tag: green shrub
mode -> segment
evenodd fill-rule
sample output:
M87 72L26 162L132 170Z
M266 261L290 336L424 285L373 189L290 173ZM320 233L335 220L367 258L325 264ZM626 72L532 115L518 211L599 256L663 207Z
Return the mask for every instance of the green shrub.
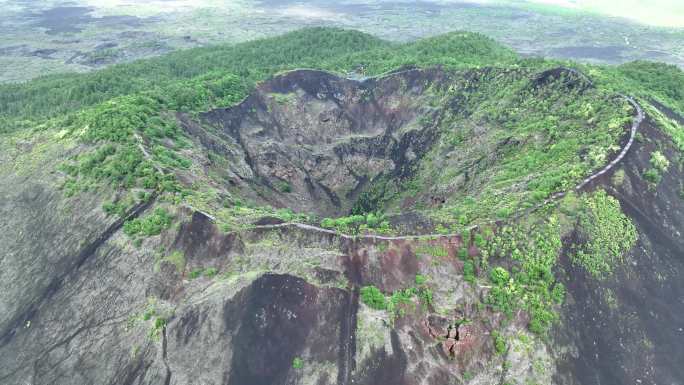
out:
M191 161L182 157L175 152L161 145L156 145L152 150L153 158L162 165L169 168L188 169L191 165Z
M566 290L565 292L565 287L562 283L558 282L554 286L552 290L552 294L551 294L553 299L557 304L561 304L564 302L565 296Z
M670 164L669 160L659 151L654 151L651 155L650 162L653 167L658 170L662 173L666 172Z
M156 329L160 329L167 325L165 324L167 323L166 319L160 317L155 319L154 328Z
M430 306L433 304L433 293L431 289L427 288L421 288L418 294L420 298L425 305Z
M414 297L418 294L418 290L414 287L410 287L402 290L398 290L393 292L386 306L387 310L395 317L398 315L403 315L404 308L400 306L411 304Z
M363 215L359 214L332 219L333 218L324 218L321 222L321 227L329 229L333 229L343 233L358 234L360 231L370 229L380 233L386 233L390 231L390 225L383 217L375 214L370 213Z
M368 227L372 228L376 227L381 224L382 218L377 216L373 213L367 213L366 216L365 220Z
M497 286L493 286L488 295L486 300L487 304L491 305L495 310L499 311L509 317L512 316L514 310L518 308L518 294L515 286L509 286L503 287Z
M486 245L486 240L480 233L476 233L474 236L474 244L479 248L484 248Z
M593 276L599 278L611 273L616 265L622 261L622 254L628 251L636 244L637 238L636 228L628 217L623 214L618 200L607 194L603 189L591 194L585 195L580 199L583 208L579 215L580 230L585 242L578 246L572 258L574 263L582 266Z
M662 173L665 173L669 167L670 163L668 159L659 151L654 151L651 155L650 162L651 168L644 172L644 178L649 182L655 185L659 184L662 178Z
M285 193L291 193L292 191L292 187L289 182L285 181L279 181L277 184L277 188L280 192Z
M653 168L647 170L644 174L644 178L649 182L656 185L659 184L660 181L662 177L660 173L657 169Z
M304 364L304 363L303 359L299 357L295 357L293 360L292 364L292 368L298 370L303 368Z
M615 172L611 179L613 185L618 186L622 186L624 182L626 175L624 169L621 168Z
M441 245L435 245L425 244L420 246L416 247L415 252L417 254L422 254L429 255L435 257L444 258L448 256L448 252L447 248Z
M378 310L385 310L387 307L387 301L384 295L377 287L373 286L366 286L361 288L360 293L361 299L363 303L372 308Z
M290 222L294 220L298 217L296 213L291 209L289 208L284 208L282 209L278 209L275 214L281 219L286 222Z
M501 355L505 353L507 349L507 344L505 338L498 332L493 330L492 335L494 341L494 345L496 354Z
M461 239L463 244L466 248L470 246L471 235L471 231L469 229L465 229L461 231Z
M466 282L468 282L472 284L475 282L475 265L471 260L467 260L464 264L463 270L464 274L464 278Z
M147 308L143 314L142 319L146 321L151 319L156 313L155 309L153 308Z
M509 271L501 267L494 267L488 274L492 287L484 301L494 309L510 317L518 310L526 311L530 316L530 330L543 335L557 318L554 308L562 299L561 293L563 286L555 282L553 270L562 246L559 222L555 216L551 216L547 221L518 227L505 226L501 228L488 244L488 254L509 257L516 263Z
M183 272L185 268L186 262L185 256L183 252L179 250L176 250L171 253L165 257L161 258L161 261L165 261L173 264L178 272Z
M116 215L121 217L125 214L126 210L126 206L124 204L120 203L109 202L104 204L103 205L103 211L108 215Z
M502 286L507 285L509 281L510 277L510 276L509 272L505 269L501 267L496 267L491 271L490 276L492 282L497 285Z
M147 236L151 236L160 234L164 230L170 227L172 218L168 211L163 208L156 208L152 214L142 218L138 218L125 222L123 227L124 233L130 236L140 235Z
M331 218L324 218L321 222L321 227L331 229L335 227L335 220Z

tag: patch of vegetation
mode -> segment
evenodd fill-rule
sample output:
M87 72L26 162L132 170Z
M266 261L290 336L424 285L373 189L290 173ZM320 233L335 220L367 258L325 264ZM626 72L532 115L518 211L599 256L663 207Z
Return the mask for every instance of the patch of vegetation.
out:
M158 339L160 334L166 326L167 322L166 318L161 317L157 317L154 321L153 325L150 331L150 337L154 339Z
M299 357L295 357L293 360L292 364L292 368L298 370L303 368L304 367L304 363L303 359Z
M623 214L619 202L603 190L599 190L595 193L582 195L581 199L583 209L578 213L579 219L579 228L584 242L576 247L573 257L573 262L583 267L594 277L600 278L610 274L617 265L621 263L623 254L628 251L636 244L637 238L636 228L629 218Z
M615 172L611 179L611 182L616 186L622 186L625 180L625 173L624 169L621 168Z
M279 104L284 105L288 104L295 100L296 96L294 93L283 94L279 93L273 93L275 94L271 94L272 98Z
M292 188L291 184L285 181L279 181L277 185L277 190L283 193L290 193L292 192Z
M414 287L410 287L405 289L401 290L394 291L391 295L387 304L387 310L393 318L400 317L404 316L408 306L413 306L413 298L419 294L419 290Z
M384 295L377 287L373 286L365 286L360 289L360 297L363 303L372 308L378 310L385 310L387 307L387 303L386 299Z
M136 204L149 201L152 196L149 192L143 191L138 191L137 194L130 193L121 198L114 201L106 202L102 205L103 210L108 216L113 215L123 218Z
M119 217L123 217L126 213L132 206L132 202L128 201L121 201L117 202L107 202L103 204L103 211L108 215L115 215Z
M495 351L497 355L502 355L506 352L507 348L507 344L504 336L500 333L496 331L492 331L492 336L494 344Z
M424 275L418 274L415 279L415 283L419 286L424 284L427 283L428 279L429 279L428 277Z
M662 177L661 173L656 169L655 168L651 168L647 170L646 170L643 175L646 180L647 181L654 186L658 185L661 181Z
M147 305L141 314L130 316L127 320L126 329L129 330L133 328L139 321L152 321L149 327L150 327L148 335L152 340L157 340L173 313L173 310L163 308L156 297L149 297Z
M164 230L170 228L172 217L166 209L162 208L156 208L152 214L141 218L136 218L132 220L125 222L123 227L124 233L130 236L137 236L135 235L148 236L159 235Z
M421 244L415 248L415 252L418 256L418 254L428 255L439 258L444 258L448 256L448 252L447 248L441 245Z
M476 274L475 264L470 260L465 260L463 268L464 280L470 284L474 284L476 279L475 272Z
M466 261L467 261L469 257L468 253L468 249L465 247L463 247L459 249L457 253L459 259L465 262Z
M415 304L414 300L417 299L425 306L431 306L433 303L433 293L427 284L429 277L418 274L415 279L416 285L407 288L394 291L387 297L376 286L366 286L361 288L360 295L362 302L373 309L380 310L385 310L390 314L391 318L402 317L406 314L407 309L414 309Z
M166 256L162 257L159 261L165 261L173 264L178 272L183 272L185 269L186 261L185 256L183 252L179 250L176 250Z
M544 334L558 317L554 309L557 302L559 284L556 281L553 271L561 248L560 229L558 220L554 215L545 221L517 226L505 226L488 242L487 255L497 258L511 258L515 264L510 271L500 266L490 269L489 278L492 287L486 299L486 304L510 317L518 310L524 310L530 314L529 330L538 334Z
M180 135L178 126L174 122L159 117L162 106L157 98L149 93L116 98L83 111L67 120L66 124L72 128L73 133L93 149L84 151L59 167L66 173L72 185L81 186L93 181L99 184L105 183L125 189L140 188L164 191L174 191L179 190L172 177L159 171L159 167L187 167L189 164L175 153L161 145L163 139L178 139ZM155 144L151 157L146 157L143 149L147 143Z
M681 154L684 154L684 127L674 120L669 118L658 109L649 103L641 101L641 104L650 117L652 117L658 124L659 128L667 134L674 142Z
M510 273L505 269L501 267L496 267L490 271L490 279L495 285L502 286L508 284L510 279Z
M199 268L193 269L188 275L188 279L192 280L196 279L202 276L209 278L213 278L214 277L218 274L218 269L214 267L204 268Z
M274 211L273 215L277 217L286 222L296 222L294 221L306 222L310 220L309 216L305 214L300 213L296 213L291 209L285 208L283 209L279 209Z
M353 234L360 234L365 232L368 230L372 230L377 233L389 233L390 229L389 222L381 215L377 215L373 213L371 213L364 215L353 215L345 217L335 218L326 218L321 221L321 227L329 229L333 229L342 233Z
M614 68L607 67L601 68L602 72L600 79L610 84L610 86L622 89L622 92L629 91L639 96L655 99L663 103L668 105L680 114L684 116L684 92L681 87L684 82L684 73L678 66L661 63L642 61L636 61L618 66Z
M668 159L659 151L654 151L651 155L650 162L652 166L662 173L666 172L670 165L670 163Z

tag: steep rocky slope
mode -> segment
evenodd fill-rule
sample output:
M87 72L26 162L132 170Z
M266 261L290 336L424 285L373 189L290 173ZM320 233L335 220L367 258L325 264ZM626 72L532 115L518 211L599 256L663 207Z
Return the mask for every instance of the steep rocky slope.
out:
M182 112L167 108L148 120L148 99L115 99L83 114L0 136L1 215L0 256L0 384L35 384L571 384L682 384L682 288L684 205L680 131L684 119L666 106L644 96L632 103L577 70L558 65L469 68L404 68L376 77L346 77L316 69L284 72L262 82L240 103L203 112ZM121 116L144 128L119 131ZM131 174L120 170L130 162L138 167Z
M624 178L611 173L595 182L591 188L603 187L618 199L626 213L634 221L639 233L639 242L625 257L612 278L602 281L596 281L565 259L563 270L571 298L564 310L564 328L558 328L559 340L572 346L562 360L565 373L558 378L558 383L640 383L644 384L683 383L684 373L677 363L684 359L684 351L680 342L684 333L682 322L684 290L680 277L684 270L684 243L681 235L684 217L684 201L682 193L682 165L671 165L656 188L643 179L642 174L651 167L651 156L654 151L660 151L670 159L681 159L681 154L675 144L658 129L658 125L650 116L640 128L641 138L623 161L618 172L624 172ZM680 124L684 121L677 117Z

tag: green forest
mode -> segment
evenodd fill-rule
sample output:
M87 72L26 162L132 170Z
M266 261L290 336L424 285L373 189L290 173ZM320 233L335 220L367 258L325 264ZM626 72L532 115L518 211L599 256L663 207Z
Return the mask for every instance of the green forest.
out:
M455 32L410 43L401 44L388 42L360 32L329 28L312 28L292 32L278 37L231 45L191 49L172 53L161 57L123 64L87 74L50 75L21 84L0 84L0 117L3 131L43 122L47 119L72 113L115 97L143 92L167 96L172 107L182 103L186 109L205 110L213 105L228 105L244 96L253 85L281 71L299 68L313 68L324 69L344 74L359 69L367 75L375 75L406 66L429 66L438 65L455 68L499 67L503 66L543 68L566 64L555 60L525 59L483 35L466 32ZM684 73L675 66L648 62L636 62L618 66L584 66L607 87L635 94L657 98L680 111L684 111L682 88ZM231 81L227 83L226 77L237 80L239 87Z

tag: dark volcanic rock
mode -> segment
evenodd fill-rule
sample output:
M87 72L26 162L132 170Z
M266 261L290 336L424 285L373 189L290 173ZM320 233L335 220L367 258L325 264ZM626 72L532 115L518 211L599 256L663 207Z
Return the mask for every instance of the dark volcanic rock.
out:
M242 305L243 315L239 321L239 327L233 341L232 369L229 384L233 385L266 384L288 384L288 377L296 377L296 368L293 368L293 360L308 351L306 365L313 365L316 361L323 362L327 361L336 362L339 355L339 324L345 320L343 309L347 302L343 291L322 292L304 281L293 277L267 275L254 282L247 297L246 303ZM225 309L228 313L235 310Z
M684 177L680 165L672 164L656 189L649 188L642 173L650 167L651 151L660 150L670 159L677 159L678 151L669 138L665 137L649 119L641 127L641 134L649 141L638 141L622 163L626 175L623 183L615 184L608 175L596 185L610 186L608 191L619 199L624 211L634 221L639 233L639 244L626 256L625 263L616 268L614 277L601 281L587 277L585 273L565 259L564 268L568 278L566 285L572 298L566 306L563 326L558 332L559 343L572 345L574 353L561 360L561 371L557 379L559 384L684 384L684 367L678 363L684 362L684 280L684 238L681 233L684 228L684 200L681 196L681 181Z
M362 190L372 179L381 174L402 177L408 176L413 166L436 138L436 124L439 120L437 111L429 107L427 102L433 96L428 89L447 82L447 72L436 70L410 70L380 79L372 79L361 82L342 78L326 72L305 70L292 71L263 84L244 102L235 108L211 111L202 117L205 124L217 127L221 135L226 135L241 148L240 158L246 161L249 171L235 171L242 181L252 186L261 185L266 192L260 195L271 204L329 216L347 213ZM220 142L206 134L199 134L210 148L223 153ZM185 121L188 132L199 133L192 123ZM430 116L429 124L424 125L419 122L420 116Z

